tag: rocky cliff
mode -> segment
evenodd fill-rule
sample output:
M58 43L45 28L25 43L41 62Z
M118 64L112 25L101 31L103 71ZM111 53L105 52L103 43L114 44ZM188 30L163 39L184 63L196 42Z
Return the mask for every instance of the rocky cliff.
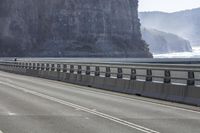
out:
M188 40L189 40L192 46L200 46L200 40L199 36L200 32L200 8L196 8L196 9L181 11L172 13L156 12L143 12L139 13L139 15L142 25L147 28L151 28L175 34Z
M177 52L192 52L192 48L189 41L182 38L178 36L171 33L168 33L153 29L142 28L142 36L145 41L149 44L150 51L155 54L161 54Z
M141 40L140 25L138 17L138 0L0 0L0 56L45 56L80 57L147 57L151 57L147 46L144 41Z

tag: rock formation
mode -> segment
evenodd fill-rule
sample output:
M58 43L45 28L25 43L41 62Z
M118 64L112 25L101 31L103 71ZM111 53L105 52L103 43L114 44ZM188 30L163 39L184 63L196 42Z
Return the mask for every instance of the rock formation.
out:
M145 41L149 44L150 51L155 54L161 54L177 52L192 52L192 48L189 41L182 38L178 36L171 33L168 33L160 31L153 29L142 28L142 36Z
M140 27L138 16L138 0L0 0L0 56L43 56L82 57L152 57L147 46L141 38Z
M142 25L147 28L151 28L166 32L172 33L177 35L185 39L189 40L192 46L200 46L200 36L199 38L200 32L200 8L196 8L196 9L181 11L172 13L156 12L143 12L139 13L139 15Z

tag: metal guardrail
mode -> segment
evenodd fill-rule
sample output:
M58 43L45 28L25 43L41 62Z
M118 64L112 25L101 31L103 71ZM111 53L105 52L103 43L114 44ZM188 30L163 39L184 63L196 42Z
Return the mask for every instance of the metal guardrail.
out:
M58 62L32 61L21 61L17 62L11 61L7 61L3 62L0 62L0 65L3 66L17 68L21 68L37 70L48 71L55 71L59 72L72 73L85 75L98 76L112 78L119 78L129 80L141 80L149 82L160 82L168 84L174 83L181 84L179 83L184 84L189 86L200 85L200 69L199 65L184 65L162 64L154 64L142 63L126 64L104 63L96 63L74 62Z

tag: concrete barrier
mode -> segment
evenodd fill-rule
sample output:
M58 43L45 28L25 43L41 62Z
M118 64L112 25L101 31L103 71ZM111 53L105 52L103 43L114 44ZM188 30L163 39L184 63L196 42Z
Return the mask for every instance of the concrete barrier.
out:
M58 80L61 81L65 82L66 80L66 73L62 72L60 72Z
M81 85L82 79L82 75L81 74L77 74L76 84Z
M105 78L103 86L103 89L114 91L118 91L116 89L116 83L117 79L106 77Z
M94 80L94 76L86 75L82 75L81 79L81 83L79 84L86 86L92 87Z
M184 100L185 104L186 103L195 105L200 106L200 87L192 86L188 86L186 92Z
M70 67L69 70L66 64L56 64L34 63L22 63L16 64L18 63L8 64L2 63L0 66L0 70L31 76L39 77L48 79L55 80L86 86L98 88L106 90L138 95L154 98L166 100L175 102L179 102L189 104L200 106L200 87L195 85L195 75L193 70L188 70L188 78L184 80L186 80L187 84L185 85L177 84L173 84L171 80L174 77L171 77L171 71L164 69L164 73L163 82L165 83L153 82L153 72L151 68L130 68L130 72L129 77L131 78L125 78L124 71L122 67L117 67L117 73L112 73L111 70L112 67L108 66L104 66L105 70L102 77L101 70L101 66L94 66L95 70L92 75L92 67L88 65L82 65L87 69L82 70L83 67L79 64L75 66L74 64L67 65ZM144 75L146 81L137 80L137 69L146 69L146 75ZM114 74L117 77L113 77Z
M28 69L27 68L26 75L30 76L34 76L38 77L39 75L39 71L38 70Z
M46 71L43 70L39 71L39 77L48 79L49 77L49 75L50 71Z
M99 88L103 89L103 86L105 79L104 77L95 76L94 79L94 83L93 81L92 87Z
M75 84L76 82L77 84L77 74L70 73L69 78L67 82Z
M144 82L142 81L131 80L130 82L129 89L130 87L130 92L131 94L142 95L142 94L144 87Z
M129 80L125 80L120 78L118 79L116 79L115 84L116 82L115 87L115 91L125 93L129 93L129 84L130 84Z
M183 103L184 101L185 94L187 86L183 85L168 84L165 84L164 87L163 87L166 92L167 96L165 100L173 101L178 102L179 102Z
M142 93L143 96L152 97L160 99L165 99L165 94L163 90L164 88L163 89L164 84L162 83L149 82L145 82L144 85L144 87Z
M66 73L65 81L67 81L65 82L69 81L71 73L70 75L70 73Z

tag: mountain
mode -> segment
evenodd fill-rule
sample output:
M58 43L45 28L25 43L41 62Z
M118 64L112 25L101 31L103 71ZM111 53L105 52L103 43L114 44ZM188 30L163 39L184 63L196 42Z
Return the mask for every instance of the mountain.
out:
M155 54L161 54L177 52L192 52L192 48L189 41L186 40L178 36L173 34L160 31L153 29L142 28L141 30L142 32L142 36L145 41L149 44L150 51Z
M113 0L0 0L0 56L36 56L42 57L46 56L79 57L152 57L146 44L141 38L140 27L140 23L138 17L138 0Z
M139 17L143 26L147 28L157 29L158 30L175 34L184 38L190 41L191 45L195 46L199 44L200 44L200 36L199 38L200 32L200 8L196 8L196 9L181 11L172 13L156 12L143 12L139 13Z

